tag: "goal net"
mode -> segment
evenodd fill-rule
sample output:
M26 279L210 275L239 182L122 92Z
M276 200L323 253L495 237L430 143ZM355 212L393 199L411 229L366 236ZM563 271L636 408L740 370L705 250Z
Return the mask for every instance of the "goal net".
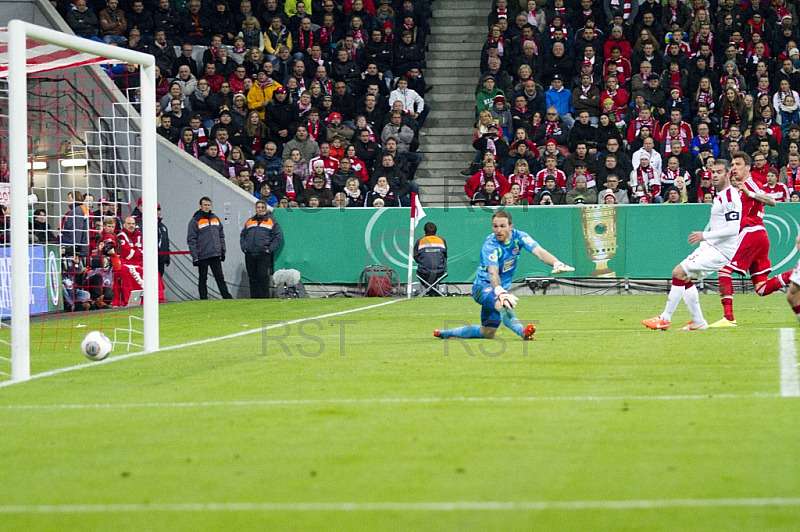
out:
M157 308L158 299L155 138L155 81L153 57L13 20L7 30L0 28L0 203L3 209L0 220L0 380L22 381L37 373L80 364L80 341L89 330L102 330L114 343L114 353L158 349Z

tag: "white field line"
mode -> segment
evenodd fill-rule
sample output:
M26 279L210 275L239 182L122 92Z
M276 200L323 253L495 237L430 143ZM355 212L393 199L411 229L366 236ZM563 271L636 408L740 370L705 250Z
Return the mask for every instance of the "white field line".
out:
M289 399L234 401L168 402L136 403L52 404L30 405L0 405L0 410L47 410L114 409L179 408L301 406L332 405L350 405L383 404L388 405L454 403L529 403L552 402L599 402L622 401L668 401L683 400L688 401L722 399L779 398L779 394L754 394L658 395L604 396L563 396L481 397L439 397L417 398L389 398Z
M261 327L217 337L208 338L191 342L164 347L152 352L142 351L111 357L102 361L61 368L31 375L30 380L56 375L67 372L85 369L99 365L112 363L130 358L200 345L236 338L306 321L338 316L376 308L408 300L403 298L343 311L325 314L313 317L302 318L276 324L265 327ZM16 381L7 380L0 383L0 388L19 383Z
M643 500L512 501L458 501L422 502L268 502L166 503L77 504L73 505L0 505L0 514L57 514L173 512L184 513L207 512L387 512L395 511L440 512L471 511L521 511L642 510L651 510L683 508L780 507L800 507L800 498L776 497L770 498L665 499Z
M797 353L795 339L795 328L784 328L780 330L780 395L783 397L800 397L800 376L798 373L798 366Z

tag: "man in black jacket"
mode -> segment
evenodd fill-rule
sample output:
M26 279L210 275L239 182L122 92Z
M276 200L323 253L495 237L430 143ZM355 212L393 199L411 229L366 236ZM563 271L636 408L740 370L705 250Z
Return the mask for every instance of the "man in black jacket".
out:
M264 201L260 200L255 203L256 215L247 220L240 234L240 246L245 255L245 264L250 282L251 298L267 298L269 294L269 281L272 274L274 254L284 241L280 225L271 215L272 210Z
M163 277L165 269L171 263L169 254L170 250L169 235L168 229L163 222L161 205L157 203L157 218L158 240L158 249L159 253L158 258L158 266L159 276Z
M403 206L410 206L410 201L408 197L409 191L409 183L405 174L396 166L394 156L389 153L383 153L381 166L377 167L370 182L369 187L371 189L375 186L378 177L385 176L390 186L391 190Z
M207 197L202 197L199 202L200 208L193 216L189 223L187 234L187 242L194 266L198 267L199 271L198 286L200 300L208 299L207 285L208 269L211 268L219 290L224 299L232 299L226 284L221 264L225 260L226 250L225 238L222 223L216 215L211 211L212 205L211 199Z
M182 24L180 15L175 9L170 6L170 0L159 0L158 4L158 8L153 11L153 21L157 32L159 29L164 30L167 40L174 42L179 45L183 43L181 36L182 32Z

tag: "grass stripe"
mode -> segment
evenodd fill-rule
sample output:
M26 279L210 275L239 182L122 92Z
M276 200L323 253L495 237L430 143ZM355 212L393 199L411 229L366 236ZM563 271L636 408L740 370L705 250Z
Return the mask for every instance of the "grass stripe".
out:
M66 514L111 513L173 512L182 513L209 512L349 512L400 511L444 512L467 511L542 511L553 510L570 511L593 510L641 510L687 508L754 507L800 507L800 497L775 497L771 498L666 499L644 500L586 500L564 501L454 501L432 502L304 502L286 503L264 502L259 503L241 502L197 503L131 503L109 504L43 505L0 505L0 514Z
M798 367L796 346L795 339L795 328L781 328L780 333L780 394L784 397L800 397L800 377L798 374Z
M654 401L731 399L778 398L782 395L754 393L755 394L715 394L679 395L640 395L618 396L558 396L488 397L439 397L417 398L351 398L309 399L287 399L236 401L165 402L143 403L117 403L16 405L0 405L0 410L95 409L172 408L242 407L275 406L293 406L335 404L353 405L364 404L414 404L437 403L494 403L581 402L634 401Z

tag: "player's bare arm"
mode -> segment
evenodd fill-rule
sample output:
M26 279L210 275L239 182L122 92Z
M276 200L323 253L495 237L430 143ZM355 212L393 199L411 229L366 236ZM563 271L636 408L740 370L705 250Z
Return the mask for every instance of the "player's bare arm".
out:
M541 246L536 247L531 253L547 265L552 267L559 260L554 256Z
M499 275L499 267L494 265L487 266L487 271L492 288L497 288L495 287L501 286L501 281Z
M544 263L553 268L551 273L556 274L567 272L574 271L574 268L563 263L541 246L537 246L531 253Z
M744 182L737 182L736 186L741 193L765 205L770 206L775 206L777 202L776 202L774 198L762 192L757 193L747 188Z

